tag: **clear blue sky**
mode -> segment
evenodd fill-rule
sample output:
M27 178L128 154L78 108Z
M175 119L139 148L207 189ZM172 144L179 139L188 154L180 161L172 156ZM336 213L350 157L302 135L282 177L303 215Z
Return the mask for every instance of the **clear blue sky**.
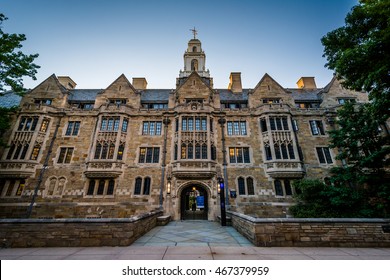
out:
M36 63L41 66L35 82L26 77L25 86L29 88L34 87L52 74L69 76L78 84L76 88L105 88L110 84L123 72L131 82L132 77L145 77L148 82L148 88L174 88L180 69L183 69L183 54L192 35L189 30L195 26L199 31L198 37L206 54L206 66L214 79L214 88L227 88L230 72L241 72L243 88L254 88L265 73L269 74L284 87L293 87L300 76L315 76L318 88L324 86L332 79L332 72L324 67L326 60L322 57L323 49L320 40L327 32L343 25L345 17L352 7L357 4L357 0L259 0L255 1L243 0L228 1L210 0L183 0L179 1L167 0L106 0L0 0L0 12L9 18L2 27L5 32L26 34L27 39L22 50L26 53L40 53Z

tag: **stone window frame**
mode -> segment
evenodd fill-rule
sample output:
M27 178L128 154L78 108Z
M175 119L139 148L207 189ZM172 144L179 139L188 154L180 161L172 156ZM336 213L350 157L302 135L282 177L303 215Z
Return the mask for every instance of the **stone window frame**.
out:
M115 191L117 184L117 180L114 178L90 178L86 183L86 188L84 193L84 197L93 198L111 198L115 196ZM103 189L100 188L102 187L101 182L104 182ZM113 186L112 187L111 183L114 182ZM100 190L101 189L101 194L99 194ZM94 182L94 184L91 183Z
M330 165L334 164L334 158L332 154L332 150L328 147L324 146L316 146L315 148L316 152L316 156L318 161L321 165Z
M0 179L0 197L3 198L19 198L21 197L25 187L26 181L25 179L21 178L3 178L5 179Z
M58 155L56 158L56 164L61 164L59 165L66 164L71 164L74 151L75 151L75 148L72 146L60 146L57 153Z
M248 137L249 135L248 123L247 120L243 119L245 120L230 120L226 122L226 135L229 137Z
M68 124L66 129L65 132L64 136L69 137L78 136L80 131L81 123L81 121L68 121Z
M249 146L230 146L229 148L228 146L229 159L229 163L230 165L245 164L251 164L251 150ZM237 162L238 156L236 156L240 153L237 153L238 149L242 150L241 151L242 157L242 162ZM232 162L232 159L231 150L234 149L234 156L235 162ZM250 160L246 161L246 158ZM247 151L247 155L246 153L245 151Z
M21 115L17 126L17 131L35 131L36 128L39 120L39 116L34 115L30 116L24 115L22 117Z
M203 132L207 132L208 130L207 116L203 116L184 115L186 116L181 116L181 124L180 128L179 128L181 132L192 132L196 131Z
M275 195L275 197L282 197L284 198L293 196L294 192L290 178L278 178L273 181L273 187ZM280 182L280 186L279 184Z
M137 176L134 180L134 188L133 195L136 196L150 196L151 192L152 180L151 176Z
M140 164L146 164L148 165L153 164L155 165L160 164L161 151L161 147L159 146L140 146L138 150L138 158L137 163ZM143 152L142 154L142 150L145 150L144 154ZM157 154L157 162L155 158ZM150 157L150 163L148 159L148 158ZM158 148L158 154L156 151Z
M162 121L160 120L154 120L150 121L143 121L142 123L141 134L144 136L161 136L163 132L163 128Z
M64 176L60 176L58 177L54 176L50 176L47 180L45 184L45 188L43 194L44 197L62 197L63 194L65 190L67 182L67 178Z
M236 179L236 184L239 196L255 196L256 194L256 190L255 192L256 186L256 181L254 177L252 176L238 176ZM249 188L249 180L252 180L252 184L251 188ZM243 185L239 183L243 181Z
M315 119L313 120L309 120L309 125L312 137L313 136L318 137L325 136L326 134L325 126L323 121L319 119Z

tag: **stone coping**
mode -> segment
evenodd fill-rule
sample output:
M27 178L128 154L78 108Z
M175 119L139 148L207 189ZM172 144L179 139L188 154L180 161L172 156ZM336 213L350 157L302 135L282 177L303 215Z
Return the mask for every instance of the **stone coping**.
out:
M28 218L20 219L0 219L0 224L6 224L13 223L15 224L38 223L130 223L134 222L156 215L163 214L163 210L158 210L154 211L148 212L133 216L129 218L52 218L54 219L46 218L34 218L26 219Z
M390 219L378 218L258 218L232 211L226 211L228 214L239 217L245 220L255 223L390 223Z

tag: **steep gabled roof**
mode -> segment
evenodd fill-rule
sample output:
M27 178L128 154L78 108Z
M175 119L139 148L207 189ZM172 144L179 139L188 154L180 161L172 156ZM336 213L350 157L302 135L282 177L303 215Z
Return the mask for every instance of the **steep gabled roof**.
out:
M133 91L136 93L138 92L133 86L124 74L121 74L116 80L109 85L106 89L99 93L104 94L105 91L110 89L110 87L111 87L120 80L122 79L125 80L126 84L128 84L128 85L132 90Z
M46 83L50 81L51 80L53 80L56 85L60 91L64 94L68 94L69 93L67 89L60 83L56 75L54 73L46 79L34 88L27 93L28 94L33 92L41 86Z
M332 87L334 83L337 79L336 75L334 75L330 82L323 88L322 92L326 92L325 93L329 92L330 88Z
M188 81L188 80L194 76L198 78L197 79L201 81L207 88L209 88L210 91L214 93L215 91L214 89L209 86L211 85L208 85L196 71L193 71L185 80L177 89L176 87L176 92L178 92Z
M260 88L260 86L266 78L267 78L271 79L273 83L274 83L284 91L287 92L285 88L283 87L277 82L267 73L264 74L264 75L256 86L253 91L256 91L259 86Z

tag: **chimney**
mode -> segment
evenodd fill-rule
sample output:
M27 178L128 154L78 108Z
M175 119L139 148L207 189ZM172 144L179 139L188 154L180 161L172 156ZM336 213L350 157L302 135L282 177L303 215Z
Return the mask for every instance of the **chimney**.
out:
M140 90L145 90L147 87L147 82L145 78L133 78L133 80L132 84L135 89Z
M69 90L70 88L70 90L75 88L77 84L68 76L58 76L57 78L60 84L64 86L65 88Z
M231 72L230 77L230 82L228 86L228 89L232 91L234 93L241 93L242 91L241 74L241 72Z
M313 77L301 77L297 82L297 84L298 88L311 89L316 89L317 87L315 82L315 78Z

